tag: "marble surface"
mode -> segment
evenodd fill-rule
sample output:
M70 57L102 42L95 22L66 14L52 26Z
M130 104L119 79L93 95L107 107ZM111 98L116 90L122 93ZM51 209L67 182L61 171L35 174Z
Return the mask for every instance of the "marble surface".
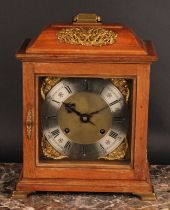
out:
M24 199L14 200L10 198L11 193L14 188L19 175L19 173L21 166L20 164L5 164L1 163L0 166L0 210L57 210L63 210L61 209L70 210L78 210L76 209L85 210L115 210L119 209L122 210L134 210L138 209L149 210L158 210L156 209L169 210L170 208L170 166L154 165L150 167L151 178L157 197L157 201L141 201L136 197L129 194L103 193L67 193L47 192L43 192L30 195L28 198Z

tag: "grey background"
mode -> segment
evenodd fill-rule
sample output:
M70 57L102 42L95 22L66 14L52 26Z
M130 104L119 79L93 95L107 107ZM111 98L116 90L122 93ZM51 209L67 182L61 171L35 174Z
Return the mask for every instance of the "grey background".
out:
M86 12L96 13L103 17L103 22L108 23L118 22L133 28L136 33L143 39L150 39L154 42L160 60L152 65L151 78L149 121L149 130L148 157L150 162L154 164L166 164L170 163L170 86L169 82L170 78L170 58L169 54L170 48L170 0L71 0L26 0L1 0L0 5L0 162L18 162L22 161L22 107L21 64L14 57L15 52L25 38L33 37L38 34L43 27L51 23L58 22L70 22L75 14L82 12Z

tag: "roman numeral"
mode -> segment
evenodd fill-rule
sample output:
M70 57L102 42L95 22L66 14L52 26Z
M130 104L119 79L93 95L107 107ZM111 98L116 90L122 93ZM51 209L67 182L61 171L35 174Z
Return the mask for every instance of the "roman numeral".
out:
M53 99L52 101L58 104L59 104L61 103Z
M105 149L102 144L100 144L100 148L104 151Z
M55 115L53 116L45 116L45 119L50 119L48 118L56 119L58 117Z
M119 100L116 100L110 103L109 106L115 105L117 103L121 101L121 99L117 99Z
M88 82L85 78L84 83L85 89L88 90L89 86L88 87Z
M65 88L68 92L70 95L72 92L72 91L69 86L65 86Z
M55 139L60 133L59 129L55 129L57 130L53 130L51 133L54 137Z
M126 120L125 117L113 117L113 120L117 122L121 122Z
M83 156L86 156L86 146L84 145L83 144L82 149Z
M99 93L101 95L104 89L105 88L102 88Z
M65 150L69 150L71 146L71 144L68 140L67 142L64 146L64 148Z
M119 135L117 133L111 130L109 134L109 136L110 136L115 139L117 139L115 138Z

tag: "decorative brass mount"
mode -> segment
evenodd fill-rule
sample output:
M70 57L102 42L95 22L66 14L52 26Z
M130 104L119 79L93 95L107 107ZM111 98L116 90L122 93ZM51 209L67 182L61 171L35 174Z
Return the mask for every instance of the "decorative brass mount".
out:
M132 193L137 196L143 201L156 201L157 199L157 197L155 193L153 192L149 192L151 193L142 193L144 194L138 193Z
M13 191L11 197L11 199L16 199L14 200L19 199L23 199L27 198L28 195L34 192L22 191Z
M97 46L99 47L105 45L110 45L115 43L117 38L117 34L111 30L109 30L101 28L85 28L80 27L82 28L69 28L65 29L65 28L62 29L58 32L57 37L60 42L76 45L93 46Z
M32 112L30 108L27 113L26 124L26 128L27 138L30 139L31 138L32 128Z
M96 25L101 24L101 17L96 15L97 14L83 13L79 13L79 14L75 16L73 20L73 24L98 24Z

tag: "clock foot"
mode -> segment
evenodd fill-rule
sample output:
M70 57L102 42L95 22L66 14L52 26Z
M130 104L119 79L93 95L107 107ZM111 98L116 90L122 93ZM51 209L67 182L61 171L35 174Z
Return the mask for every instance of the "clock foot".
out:
M12 199L24 199L28 197L28 195L32 193L33 192L23 191L13 191L12 195L11 196Z
M156 201L157 199L156 194L151 192L152 193L132 193L137 196L143 201Z

